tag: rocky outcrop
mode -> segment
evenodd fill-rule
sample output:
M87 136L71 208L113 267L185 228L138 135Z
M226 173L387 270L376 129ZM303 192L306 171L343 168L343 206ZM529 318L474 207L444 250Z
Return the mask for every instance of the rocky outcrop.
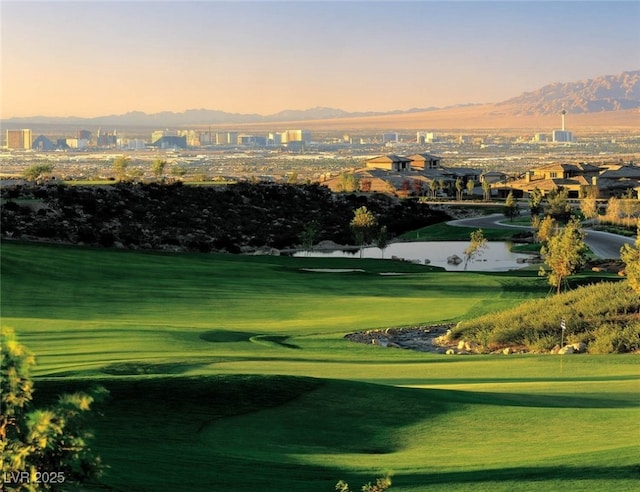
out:
M348 334L344 338L353 342L369 344L385 347L408 349L424 352L439 353L445 354L449 346L444 342L447 332L455 325L451 324L439 324L437 325L423 325L411 327L397 328L389 328L378 330L371 330Z

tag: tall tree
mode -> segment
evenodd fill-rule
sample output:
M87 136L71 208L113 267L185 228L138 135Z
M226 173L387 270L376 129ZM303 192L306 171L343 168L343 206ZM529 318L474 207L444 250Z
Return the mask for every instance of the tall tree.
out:
M639 296L640 294L640 223L638 223L636 241L634 246L627 244L623 245L620 252L621 258L625 264L625 274L630 285Z
M313 220L307 224L302 233L301 237L303 248L308 252L312 250L314 245L317 240L320 230L320 226L318 222Z
M97 388L89 393L63 394L56 404L47 408L31 409L34 388L30 372L35 363L35 357L17 339L13 330L2 326L0 333L2 338L0 372L1 395L0 432L0 472L5 485L11 490L32 492L57 488L62 484L66 486L98 477L102 469L100 458L93 453L90 447L91 432L86 428L85 419L93 402L106 396L105 388ZM35 484L38 473L49 472L48 481Z
M512 221L514 217L518 215L518 206L512 191L510 191L505 201L504 211L504 215Z
M465 259L464 268L466 271L468 263L477 257L483 250L487 248L488 242L486 238L484 237L482 229L479 229L470 233L470 243L464 251Z
M434 179L432 179L429 183L429 189L431 193L431 197L434 198L435 198L439 187L438 182Z
M491 197L491 184L485 178L482 182L483 198L485 201L489 201Z
M621 207L620 207L622 215L626 218L626 226L631 228L632 222L638 211L638 207L640 203L634 196L633 190L629 190L624 196L620 203Z
M127 175L127 170L129 166L130 162L129 158L125 156L119 156L114 159L113 164L113 168L117 179L121 181L124 180Z
M545 216L542 220L537 219L537 225L535 226L537 239L539 243L546 244L558 231L557 222L553 217L549 216Z
M608 200L606 210L606 219L611 222L618 223L620 220L622 208L620 199L616 197L610 197Z
M549 267L550 271L546 271L542 266L539 272L540 276L547 276L550 284L555 287L557 294L560 294L562 285L566 278L573 274L585 264L586 256L586 246L584 242L584 232L578 220L573 218L565 227L551 236L541 249L541 253L544 258L545 264Z
M381 251L381 256L384 260L384 251L388 245L389 241L388 234L388 230L386 225L382 225L379 230L376 239L376 245Z
M472 197L475 186L475 182L471 179L469 179L466 184L467 195L470 197Z
M541 204L543 197L542 191L535 187L529 194L529 205L531 216L534 217L538 215L541 211Z
M362 250L363 246L371 241L373 233L377 225L377 220L373 213L368 210L366 206L363 206L355 210L353 218L349 224L357 244L360 246L360 257L362 257Z
M464 186L462 178L458 177L455 182L456 193L456 197L458 201L462 201L462 194L464 187Z
M563 189L561 190L551 190L547 195L547 201L548 207L546 212L547 214L564 223L569 220L571 213L571 207L568 201L568 190Z
M597 201L596 197L587 195L586 197L581 200L580 204L580 208L582 213L586 219L593 219L598 216Z
M161 180L163 176L164 172L165 169L167 165L167 161L162 159L157 159L153 161L152 166L152 171L157 180Z

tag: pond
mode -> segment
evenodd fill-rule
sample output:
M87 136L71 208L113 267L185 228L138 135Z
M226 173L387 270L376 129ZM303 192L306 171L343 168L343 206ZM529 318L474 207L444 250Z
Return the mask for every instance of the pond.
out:
M449 271L464 271L464 261L457 264L448 263L448 259L455 255L464 260L464 250L469 246L469 242L459 241L431 241L429 242L399 242L390 244L384 251L384 259L390 259L394 257L424 264L426 259L430 265L444 268ZM526 259L532 258L531 255L510 252L511 242L487 242L487 247L479 252L475 259L470 261L467 266L466 271L506 271L525 267L529 263L522 263ZM356 249L351 251L345 250L326 250L294 253L294 256L359 258L360 250ZM376 247L367 247L362 250L362 257L382 259L382 251Z

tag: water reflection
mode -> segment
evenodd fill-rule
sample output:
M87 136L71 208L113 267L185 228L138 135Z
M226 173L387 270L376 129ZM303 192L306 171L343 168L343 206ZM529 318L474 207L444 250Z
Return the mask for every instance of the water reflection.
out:
M430 242L401 242L390 244L384 251L384 259L395 257L410 261L424 263L426 259L430 265L442 267L449 271L464 271L464 262L457 264L448 263L447 259L455 254L464 260L464 251L470 243L459 241L432 241ZM481 251L475 259L470 261L467 266L467 271L504 271L526 267L527 263L518 263L519 258L523 259L532 258L528 254L512 253L509 249L512 243L504 242L488 242L486 248ZM360 250L347 251L341 250L333 250L329 251L321 251L299 252L293 256L331 257L354 258L360 257ZM362 258L382 258L382 251L376 247L367 247L362 250Z

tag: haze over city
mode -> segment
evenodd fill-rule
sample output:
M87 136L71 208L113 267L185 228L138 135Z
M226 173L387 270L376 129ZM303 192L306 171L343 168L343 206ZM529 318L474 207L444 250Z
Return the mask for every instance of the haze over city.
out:
M380 111L500 101L551 83L571 81L636 69L638 60L640 3L634 2L229 2L206 1L194 2L61 2L3 1L1 6L2 48L2 117L49 116L94 116L139 111L148 113L203 108L242 113L269 114L283 110L327 106L352 111Z

